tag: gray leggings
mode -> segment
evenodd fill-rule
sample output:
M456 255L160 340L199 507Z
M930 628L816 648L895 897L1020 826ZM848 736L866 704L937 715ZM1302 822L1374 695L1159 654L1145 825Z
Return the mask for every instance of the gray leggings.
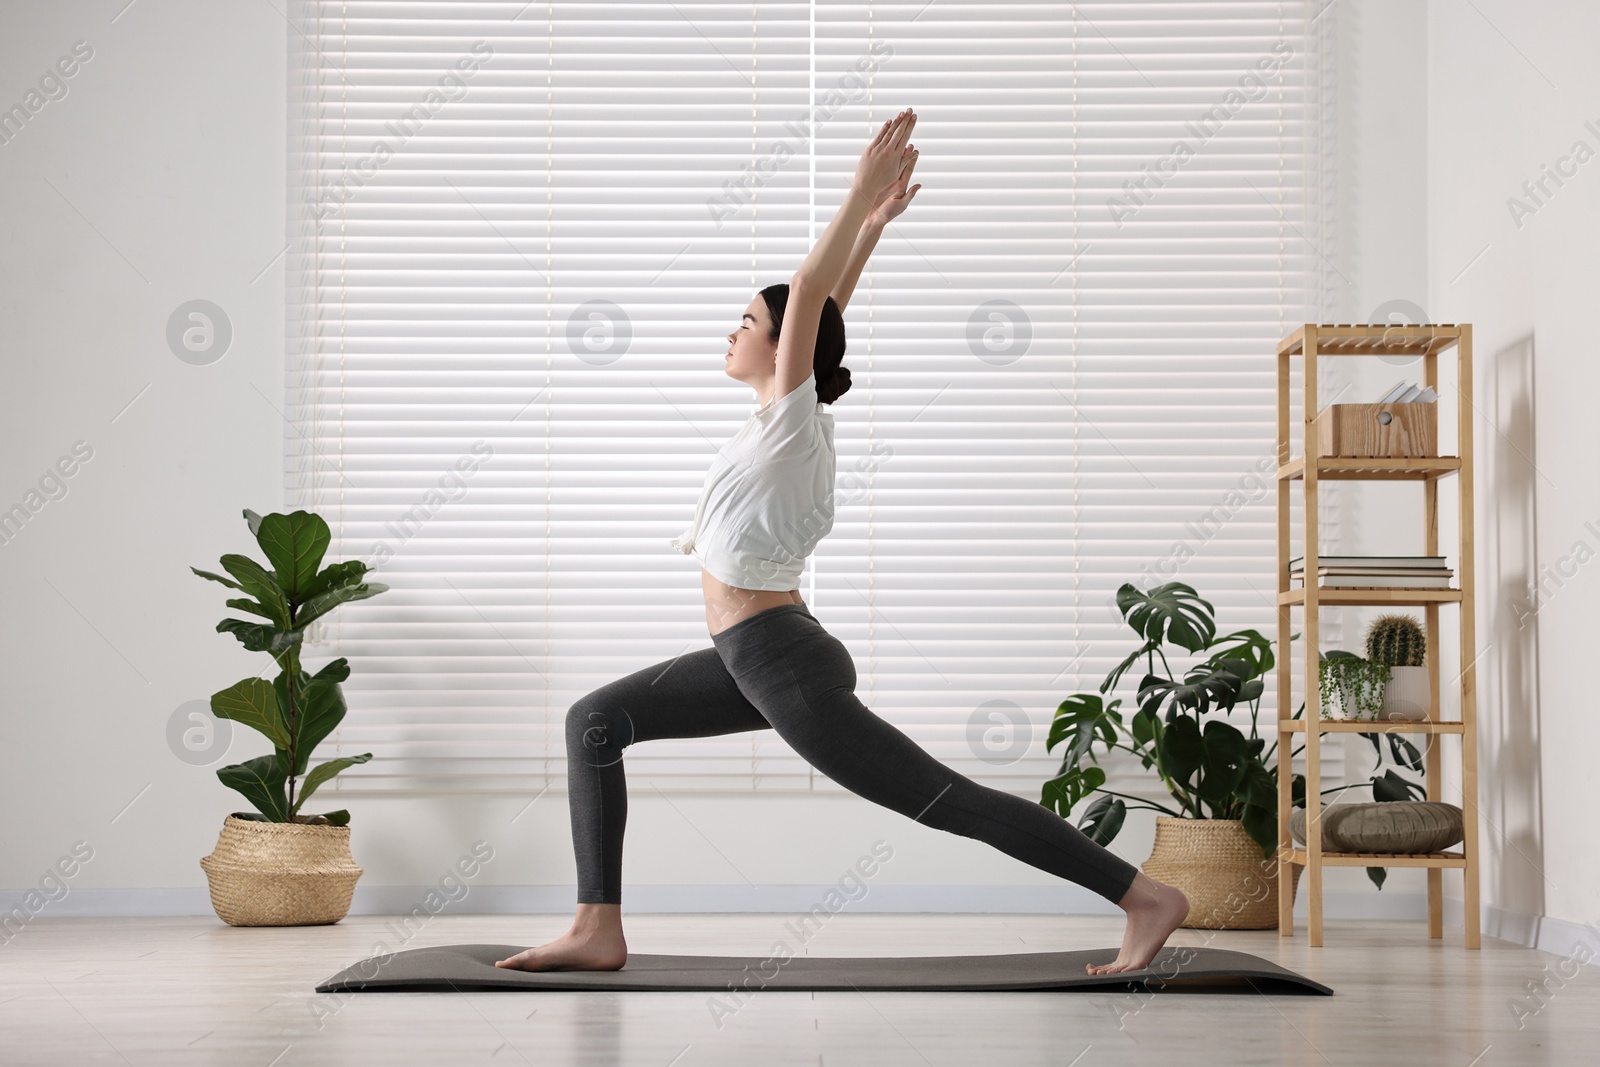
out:
M767 608L711 635L714 646L666 660L604 685L571 705L566 721L570 814L578 877L578 903L619 904L627 797L622 755L628 745L653 739L701 737L770 728L827 778L865 798L932 827L985 842L1030 865L1082 885L1115 903L1123 897L1139 870L1039 803L979 784L946 767L897 728L872 712L855 696L856 670L847 649L800 603Z

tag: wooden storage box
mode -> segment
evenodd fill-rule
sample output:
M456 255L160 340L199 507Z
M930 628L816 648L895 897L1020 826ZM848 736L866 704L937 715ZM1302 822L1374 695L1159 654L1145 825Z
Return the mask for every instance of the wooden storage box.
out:
M1382 404L1332 404L1317 414L1317 455L1328 457L1391 458L1437 457L1437 402L1403 402Z

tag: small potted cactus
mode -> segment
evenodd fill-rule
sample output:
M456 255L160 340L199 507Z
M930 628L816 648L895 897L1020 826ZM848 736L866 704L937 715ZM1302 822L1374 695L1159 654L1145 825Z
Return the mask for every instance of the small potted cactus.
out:
M1394 721L1426 721L1432 700L1427 667L1425 663L1426 639L1420 624L1413 616L1405 614L1387 614L1376 617L1371 623L1365 636L1367 659L1390 666L1390 676L1384 687L1383 701L1377 718Z

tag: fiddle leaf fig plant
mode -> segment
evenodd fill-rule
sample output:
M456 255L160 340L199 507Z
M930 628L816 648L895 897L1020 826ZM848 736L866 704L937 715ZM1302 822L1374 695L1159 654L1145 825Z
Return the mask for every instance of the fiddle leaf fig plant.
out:
M224 554L219 561L231 578L190 567L195 574L248 595L226 600L226 606L265 621L224 618L215 630L233 634L247 650L269 652L281 670L272 681L253 676L211 695L212 714L255 728L273 745L273 753L218 769L218 779L250 801L263 821L349 824L349 813L343 809L316 816L301 815L302 807L318 788L349 767L370 761L372 753L337 758L309 768L310 754L339 724L348 710L339 686L351 674L347 659L339 657L311 675L299 663L305 627L341 604L377 596L389 586L364 580L366 565L358 560L320 566L332 535L323 518L308 511L260 515L246 508L242 514L273 569L269 570L245 555Z

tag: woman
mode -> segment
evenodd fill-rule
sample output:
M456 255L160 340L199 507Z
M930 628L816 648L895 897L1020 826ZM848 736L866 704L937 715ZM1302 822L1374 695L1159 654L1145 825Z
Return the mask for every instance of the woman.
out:
M577 914L566 935L496 963L517 969L621 969L628 955L620 917L621 859L627 802L622 753L629 744L664 737L698 737L771 728L824 775L855 793L925 824L988 843L1026 863L1084 885L1122 907L1129 917L1120 953L1113 963L1087 966L1091 974L1144 968L1188 912L1183 892L1153 880L1040 804L972 782L943 765L855 697L856 671L846 648L812 616L796 588L804 559L832 526L835 466L832 417L821 409L848 389L842 310L883 225L903 211L919 187L905 188L918 154L908 140L916 119L910 108L883 126L861 156L847 200L789 284L769 287L752 300L730 338L727 374L756 388L763 404L713 461L691 528L672 543L699 559L711 646L613 681L574 703L567 718L570 814L579 878Z

